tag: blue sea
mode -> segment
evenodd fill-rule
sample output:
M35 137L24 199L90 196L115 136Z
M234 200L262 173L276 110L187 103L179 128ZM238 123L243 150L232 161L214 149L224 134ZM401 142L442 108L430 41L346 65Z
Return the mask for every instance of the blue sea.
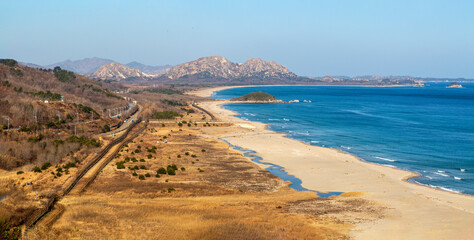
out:
M312 145L334 148L356 155L363 160L401 169L405 169L422 175L409 181L449 191L474 195L474 83L463 83L464 89L446 89L447 83L428 83L423 87L404 87L292 86L246 87L221 90L211 97L218 99L227 99L258 91L267 92L284 101L299 100L299 103L263 104L247 104L243 103L227 104L225 108L239 113L240 118L268 124L269 129L287 134L290 137Z

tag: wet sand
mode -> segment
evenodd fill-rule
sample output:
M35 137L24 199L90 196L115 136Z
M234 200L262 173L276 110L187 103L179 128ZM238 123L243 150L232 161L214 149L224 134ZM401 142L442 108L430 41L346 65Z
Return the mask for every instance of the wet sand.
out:
M259 156L263 157L263 162L270 162L284 167L288 173L301 179L305 188L321 192L361 192L361 198L374 201L387 208L384 218L377 220L356 225L350 236L356 239L472 239L474 235L474 197L435 189L407 182L406 179L413 177L414 173L362 161L355 156L334 149L312 146L299 141L288 138L283 134L268 130L265 124L247 121L234 117L235 113L219 106L228 102L226 101L201 102L199 105L211 112L222 121L227 121L235 124L230 131L223 132L207 133L224 139L232 144L256 151ZM203 97L208 97L214 92L231 87L221 87L198 91L191 93Z

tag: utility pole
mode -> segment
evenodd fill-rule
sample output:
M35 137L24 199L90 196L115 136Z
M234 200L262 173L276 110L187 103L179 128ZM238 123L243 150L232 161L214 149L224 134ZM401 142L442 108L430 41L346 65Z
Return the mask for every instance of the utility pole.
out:
M79 122L79 117L78 112L76 112L77 116L77 121L75 125L75 134L77 137L77 125Z

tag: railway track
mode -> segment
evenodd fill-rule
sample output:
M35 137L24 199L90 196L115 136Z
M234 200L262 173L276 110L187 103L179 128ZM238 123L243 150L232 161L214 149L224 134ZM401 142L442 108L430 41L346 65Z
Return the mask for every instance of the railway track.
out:
M214 115L205 109L201 107L200 107L197 105L193 103L192 106L198 109L207 114L211 117L211 120L215 120L216 119Z
M32 227L43 217L52 210L58 200L67 195L76 187L79 182L84 176L87 173L108 154L110 150L117 145L120 144L119 148L105 160L93 174L93 178L87 179L85 185L78 191L80 192L91 183L105 166L112 160L116 153L126 142L125 140L132 129L142 121L136 121L131 124L123 134L108 144L105 148L101 150L99 154L94 157L87 165L79 170L74 179L62 192L56 192L46 197L48 200L43 208L37 210L23 221L26 230ZM146 123L145 126L135 133L129 140L133 139L135 137L146 128ZM56 220L58 216L53 216L52 219ZM64 207L59 206L60 209L64 210ZM51 220L47 222L51 226Z
M132 123L126 131L119 137L115 139L111 142L103 149L101 151L85 168L81 169L78 176L75 179L63 192L62 196L64 196L70 193L71 191L84 176L87 172L99 162L113 147L123 141L127 137L129 133L139 122L138 121L133 123Z

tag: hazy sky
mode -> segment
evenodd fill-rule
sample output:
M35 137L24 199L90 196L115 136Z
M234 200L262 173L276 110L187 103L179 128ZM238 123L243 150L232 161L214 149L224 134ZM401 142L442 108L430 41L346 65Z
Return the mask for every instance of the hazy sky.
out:
M247 1L119 1L79 0L75 1L21 0L0 0L0 58L11 58L44 65L68 59L75 60L94 56L112 59L122 63L137 61L150 65L177 64L205 56L221 55L234 62L242 62L249 58L259 58L275 61L286 66L296 74L309 76L378 74L383 75L409 75L425 77L463 77L474 78L474 0L429 0L359 1L354 0L298 1L257 0Z

